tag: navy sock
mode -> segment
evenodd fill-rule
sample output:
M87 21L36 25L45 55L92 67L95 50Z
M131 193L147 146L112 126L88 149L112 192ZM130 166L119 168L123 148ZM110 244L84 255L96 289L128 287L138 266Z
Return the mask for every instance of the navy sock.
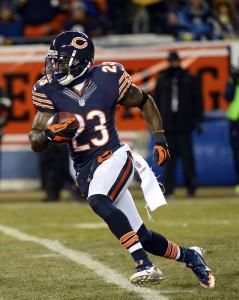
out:
M128 219L123 212L119 210L115 210L109 217L105 219L105 221L108 225L110 229L116 237L120 240L122 236L123 236L129 232L132 232L133 230L128 220ZM133 258L136 263L136 266L140 265L143 266L148 265L152 265L151 261L148 259L148 255L147 254L142 247L133 252L131 254ZM140 242L136 241L135 244ZM120 226L117 225L120 224Z
M144 249L148 252L154 255L160 256L164 256L167 250L168 244L168 240L162 235L153 231L151 231L151 237L150 239L148 238L142 241L141 242L143 246Z
M91 207L94 211L97 214L106 222L108 226L111 231L117 238L121 243L123 247L127 249L131 254L137 265L152 264L148 258L147 254L144 250L141 245L138 237L136 233L133 229L127 217L121 210L114 206L108 197L103 195L94 195L89 197L88 201ZM134 247L135 251L131 251Z
M121 210L117 209L116 208L105 220L113 234L119 239L124 235L129 232L133 230L126 216Z
M138 249L140 250L137 250L131 254L134 259L136 263L136 267L139 266L152 265L152 263L148 258L147 254L146 253L143 249Z

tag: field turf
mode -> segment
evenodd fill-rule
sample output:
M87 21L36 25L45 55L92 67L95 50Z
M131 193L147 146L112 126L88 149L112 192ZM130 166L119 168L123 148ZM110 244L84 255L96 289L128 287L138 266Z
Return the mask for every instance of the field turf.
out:
M141 192L137 190L132 190L136 205L143 219L148 227L163 234L170 240L184 246L202 246L206 251L206 261L215 274L217 280L215 288L210 290L202 288L198 283L196 278L190 269L185 268L183 264L157 257L149 256L153 261L164 273L166 279L159 285L149 285L145 288L137 288L130 284L128 279L134 272L134 263L127 251L123 248L101 220L92 212L87 204L81 204L63 196L60 202L52 203L44 203L40 201L43 195L39 192L17 193L0 193L0 300L81 300L85 299L94 300L129 300L144 299L155 300L239 300L239 255L237 251L239 247L239 196L235 197L231 189L216 189L201 189L195 198L185 198L183 190L178 190L175 198L168 200L168 205L162 207L151 213L154 222L148 220Z

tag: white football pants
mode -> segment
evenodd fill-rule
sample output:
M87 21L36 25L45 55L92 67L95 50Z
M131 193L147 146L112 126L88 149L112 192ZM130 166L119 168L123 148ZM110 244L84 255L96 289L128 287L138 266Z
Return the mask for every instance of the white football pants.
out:
M143 222L138 212L132 197L128 189L128 188L132 181L134 174L134 168L133 163L128 145L124 145L112 154L110 158L101 163L101 164L96 170L90 183L88 197L98 194L106 195L112 200L114 205L122 211L127 217L134 231L138 231Z

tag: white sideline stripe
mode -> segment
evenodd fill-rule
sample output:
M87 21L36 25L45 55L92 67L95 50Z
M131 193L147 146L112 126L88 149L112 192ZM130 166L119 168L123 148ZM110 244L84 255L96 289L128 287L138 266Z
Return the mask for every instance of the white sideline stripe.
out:
M179 226L186 227L193 225L206 225L204 226L213 225L230 225L236 222L234 221L226 220L222 220L218 221L214 220L210 221L210 220L208 221L190 221L189 223L177 222L164 222L163 225L171 227L171 226L175 226L175 225Z
M236 222L232 222L228 220L222 220L220 221L212 221L198 222L193 221L189 223L175 222L164 222L163 225L166 226L180 226L184 228L185 228L192 225L196 225L198 224L207 226L210 225L230 225ZM77 228L84 229L97 229L108 228L107 224L106 223L98 222L94 223L82 223L74 224L73 226Z
M50 254L35 255L33 255L33 257L42 258L56 257L60 257L61 255L60 254L56 254L52 253L53 254L48 253Z
M100 263L93 259L87 254L83 252L75 251L71 249L67 248L57 241L50 240L46 239L42 239L35 236L29 235L17 229L2 225L0 225L0 231L6 235L11 236L19 240L33 242L60 254L66 257L70 260L89 269L105 280L107 282L118 286L130 292L133 292L138 295L143 299L148 300L168 300L169 298L161 295L161 293L148 288L142 288L133 286L128 280L117 273L113 270Z
M25 145L21 145L13 144L11 145L3 145L1 146L1 150L4 152L25 152L29 151L27 152L32 152L30 145L31 144Z
M6 142L26 142L30 143L29 142L28 134L7 134L3 136L3 140L1 141Z
M77 228L88 229L95 229L108 228L108 225L105 223L100 222L96 223L82 223L76 224L73 226Z

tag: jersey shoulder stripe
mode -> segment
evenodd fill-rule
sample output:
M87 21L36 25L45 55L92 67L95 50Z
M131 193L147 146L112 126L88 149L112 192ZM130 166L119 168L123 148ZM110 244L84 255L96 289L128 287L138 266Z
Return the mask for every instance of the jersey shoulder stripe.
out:
M36 96L43 97L41 98L46 98L47 96L46 95L42 93L38 93L33 90L32 89L32 94Z
M47 109L47 111L48 113L50 109L51 111L54 110L54 107L49 105L41 104L35 101L33 101L33 103L36 109L40 111L46 111L42 109Z
M37 101L38 102L45 104L43 103L47 104L45 103L50 104L52 105L52 101L50 100L45 100L44 98L44 100L40 98L33 96L32 95L32 99Z
M55 106L52 100L48 99L51 98L48 96L47 89L48 84L45 78L45 76L38 81L37 81L32 90L32 98L33 104L37 111L46 112L54 114L55 112Z
M119 93L118 102L124 97L129 90L130 86L131 88L132 81L131 77L125 70L124 72L119 80Z

